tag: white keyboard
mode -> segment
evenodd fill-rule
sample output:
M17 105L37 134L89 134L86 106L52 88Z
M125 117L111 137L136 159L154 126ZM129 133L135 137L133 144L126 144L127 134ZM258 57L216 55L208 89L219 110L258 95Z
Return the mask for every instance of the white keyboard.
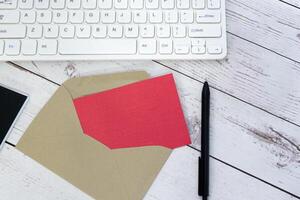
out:
M122 59L221 59L225 57L227 52L225 14L225 0L0 0L0 60L4 61L11 60L93 60Z

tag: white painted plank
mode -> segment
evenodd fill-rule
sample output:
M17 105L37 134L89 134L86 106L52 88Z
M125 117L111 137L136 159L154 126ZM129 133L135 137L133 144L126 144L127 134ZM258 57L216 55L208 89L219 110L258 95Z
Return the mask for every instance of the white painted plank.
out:
M181 148L175 150L165 165L157 179L149 190L146 200L197 200L202 199L194 192L197 191L198 161L199 153L189 148ZM213 159L210 159L210 195L208 199L213 200L240 200L267 199L274 200L295 199L295 198L257 180L236 170ZM152 195L154 194L160 194L158 195Z
M13 147L5 144L4 148L0 151L0 193L1 200L17 200L21 199L28 200L34 200L49 199L64 200L71 199L69 200L91 199L89 196L82 192L74 186L69 183L52 172L31 159Z
M300 128L242 102L216 90L211 90L212 105L211 106L211 155L218 158L262 179L299 196L300 196L299 188L300 182L300 137L299 132ZM195 81L189 81L181 76L176 75L177 87L178 87L186 117L192 134L192 138L194 146L200 148L200 134L199 125L201 121L200 117L201 101L201 92L202 85Z
M300 111L300 64L284 58L262 48L240 39L230 35L228 38L229 47L227 60L219 61L161 61L161 63L201 81L208 80L212 86L241 99L274 114L294 123L300 125L300 119L299 115Z
M235 0L226 0L226 6L227 28L229 32L251 41L274 51L285 56L300 62L300 9L291 6L277 0Z
M300 183L299 166L300 155L299 146L300 142L299 127L293 125L254 107L244 103L221 92L212 89L212 120L211 135L212 139L211 150L212 155L243 170L286 190L300 196L300 192L297 187ZM67 62L61 62L57 64L41 62L37 64L40 73L48 78L60 83L69 77L65 73L72 65L72 76L81 76L84 74L97 74L107 72L117 71L138 70L145 69L153 75L156 75L169 72L167 68L161 67L160 65L147 61L142 62L77 62L71 64ZM201 92L202 84L196 81L186 78L185 76L174 73L185 114L189 127L194 146L199 148L199 144L200 132L199 128L201 119L200 118Z
M10 200L25 199L38 200L42 199L49 200L55 199L60 200L75 199L93 199L64 180L9 145L5 145L4 149L0 153L0 195L2 200ZM185 199L192 200L198 200L197 191L197 169L199 152L187 147L183 147L174 151L145 197L144 200L181 200ZM291 200L296 199L291 196L240 172L231 168L226 165L211 159L211 184L210 182L211 195L210 199L215 200L219 199L226 200L251 200L256 197L263 199L270 199Z

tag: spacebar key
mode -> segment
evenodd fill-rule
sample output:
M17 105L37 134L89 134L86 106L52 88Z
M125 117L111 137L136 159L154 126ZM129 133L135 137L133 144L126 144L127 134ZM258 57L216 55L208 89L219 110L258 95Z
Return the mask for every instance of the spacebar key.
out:
M75 39L67 39L65 40L60 40L59 42L59 46L58 50L61 55L107 55L111 54L118 55L126 54L127 55L132 54L136 54L136 41L134 40L129 39L125 40L121 39L79 39L73 40Z

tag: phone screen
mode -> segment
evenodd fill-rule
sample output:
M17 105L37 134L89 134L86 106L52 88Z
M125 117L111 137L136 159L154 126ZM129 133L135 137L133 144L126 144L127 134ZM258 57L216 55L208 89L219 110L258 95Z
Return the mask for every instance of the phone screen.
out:
M10 129L18 115L23 106L26 101L27 97L24 95L11 90L0 86L0 146L1 146L6 138L7 135Z

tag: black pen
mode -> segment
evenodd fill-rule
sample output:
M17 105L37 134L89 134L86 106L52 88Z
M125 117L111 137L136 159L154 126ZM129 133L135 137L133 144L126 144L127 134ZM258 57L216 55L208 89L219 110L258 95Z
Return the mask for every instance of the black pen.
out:
M210 95L209 86L207 82L205 82L203 87L202 94L202 105L201 126L201 157L199 157L199 161L198 186L198 195L203 197L201 199L206 200L209 194L209 127L210 105Z

